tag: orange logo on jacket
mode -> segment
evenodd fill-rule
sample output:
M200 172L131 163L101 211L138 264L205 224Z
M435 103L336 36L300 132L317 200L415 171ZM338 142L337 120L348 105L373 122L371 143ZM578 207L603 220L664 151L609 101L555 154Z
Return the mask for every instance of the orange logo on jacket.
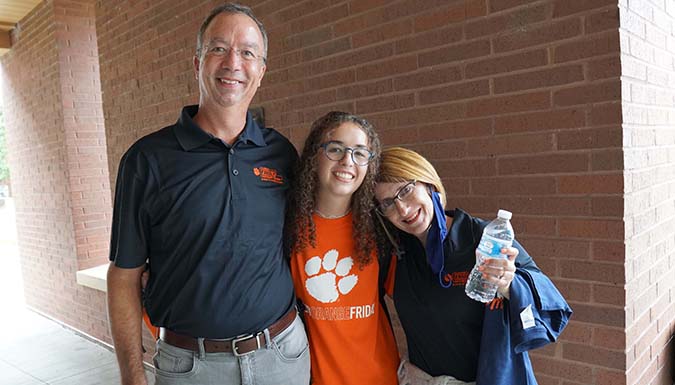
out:
M265 167L254 167L253 170L254 175L259 176L262 181L271 182L279 184L283 184L283 176L279 175L277 170L271 168Z

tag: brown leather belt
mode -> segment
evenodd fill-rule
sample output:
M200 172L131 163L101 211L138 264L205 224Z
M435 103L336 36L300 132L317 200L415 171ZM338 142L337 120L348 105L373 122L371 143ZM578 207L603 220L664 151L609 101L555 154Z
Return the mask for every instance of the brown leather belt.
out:
M236 338L224 340L203 339L204 351L208 353L225 352L233 353L236 356L244 355L266 346L266 339L263 331L257 333L245 335ZM169 344L181 348L194 351L199 353L199 346L197 338L176 333L166 328L160 328L160 339ZM296 310L293 306L288 312L272 325L267 328L269 332L270 338L273 338L289 327L296 317Z

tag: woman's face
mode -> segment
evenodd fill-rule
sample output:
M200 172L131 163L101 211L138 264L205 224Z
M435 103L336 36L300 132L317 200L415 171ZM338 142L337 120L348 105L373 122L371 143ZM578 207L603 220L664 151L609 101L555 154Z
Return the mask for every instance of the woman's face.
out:
M388 199L393 199L393 204L389 210L384 213L386 217L394 226L403 231L414 235L422 241L426 240L427 231L431 224L434 217L434 209L429 190L429 185L422 182L416 182L413 190L408 195L401 194L402 188L404 189L410 182L401 182L397 183L378 183L375 188L375 194L378 204Z
M318 165L317 169L319 182L319 197L333 199L351 199L352 194L360 187L368 171L368 164L360 165L354 162L353 157L362 161L364 152L359 150L370 150L367 135L360 126L350 122L346 122L326 134L322 144L328 144L328 147L320 148L318 152ZM331 160L327 155L327 150L333 159L343 156L341 160Z

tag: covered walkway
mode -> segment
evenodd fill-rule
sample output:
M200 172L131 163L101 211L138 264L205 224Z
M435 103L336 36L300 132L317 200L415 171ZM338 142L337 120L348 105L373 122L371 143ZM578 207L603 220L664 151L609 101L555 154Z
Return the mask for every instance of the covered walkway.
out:
M24 303L20 266L16 240L15 222L13 201L9 198L0 209L0 292L4 293L0 299L0 307L3 311L0 322L0 385L36 385L40 384L61 385L119 385L119 374L114 355L110 350L39 314L27 309Z

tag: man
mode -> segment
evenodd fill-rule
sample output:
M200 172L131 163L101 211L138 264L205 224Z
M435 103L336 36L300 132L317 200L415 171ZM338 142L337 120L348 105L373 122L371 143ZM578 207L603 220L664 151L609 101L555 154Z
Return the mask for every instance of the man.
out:
M177 123L140 139L127 152L121 160L116 188L108 285L108 303L111 328L123 384L146 384L142 362L141 339L141 275L147 260L149 264L149 276L143 302L153 324L161 327L155 360L156 384L309 384L309 357L306 334L294 306L293 288L288 268L282 257L282 232L286 193L292 168L297 159L297 153L288 140L273 130L260 128L246 111L264 75L267 40L265 30L248 7L227 3L213 10L205 20L199 32L194 68L200 91L199 106L185 106Z

